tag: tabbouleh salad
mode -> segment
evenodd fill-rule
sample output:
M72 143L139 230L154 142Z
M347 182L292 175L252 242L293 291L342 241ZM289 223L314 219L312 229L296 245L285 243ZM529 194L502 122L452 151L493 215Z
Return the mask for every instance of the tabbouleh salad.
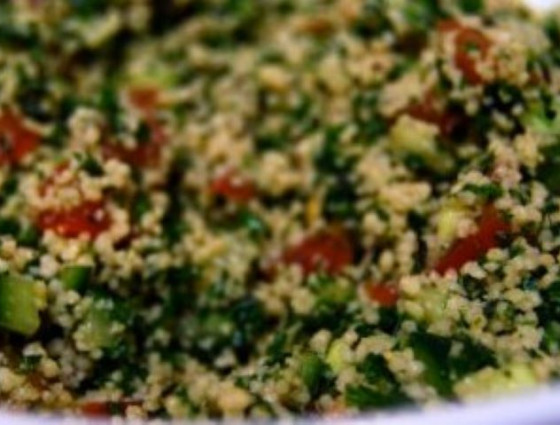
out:
M297 415L337 415L483 398L553 382L560 371L560 12L538 17L519 2L507 0L19 0L0 2L0 401L8 409L136 418L270 418Z

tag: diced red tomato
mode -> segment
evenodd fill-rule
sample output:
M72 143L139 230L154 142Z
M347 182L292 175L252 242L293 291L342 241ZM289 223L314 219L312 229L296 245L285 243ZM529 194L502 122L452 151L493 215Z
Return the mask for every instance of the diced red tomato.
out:
M149 113L153 112L156 108L158 104L159 98L159 92L156 88L150 87L136 87L128 90L128 97L132 105L142 111Z
M167 135L161 123L157 118L155 113L158 105L159 93L157 89L153 88L134 88L129 90L127 94L132 105L142 112L144 122L147 126L150 132L150 139L138 144L132 149L110 141L105 143L102 149L103 153L106 158L116 158L130 165L138 167L154 166L159 163L161 155L161 148L167 141Z
M111 220L105 208L103 202L97 202L87 201L75 207L65 210L47 210L40 213L37 220L38 227L44 231L51 230L63 237L73 238L85 234L93 238L109 228L111 224Z
M157 119L150 115L144 120L150 131L150 139L138 144L133 148L129 148L117 143L109 142L105 143L102 148L103 153L106 158L116 158L130 165L139 167L150 166L154 166L158 164L161 156L161 149L167 140L166 134L163 128Z
M213 195L222 197L235 203L243 204L248 202L256 196L256 188L253 182L241 176L236 171L228 171L221 174L212 181L210 185L210 190Z
M437 108L437 100L433 92L428 92L422 100L412 104L402 112L414 118L430 123L438 127L442 135L449 136L461 122L461 117L443 108Z
M489 250L498 246L500 235L509 233L511 230L509 223L504 220L493 206L488 206L484 210L480 219L477 232L456 242L444 256L439 260L434 268L438 273L443 274L450 270L458 270L465 264L471 261L475 261L486 254Z
M396 304L399 298L398 288L395 285L389 284L367 283L366 286L366 290L368 295L371 300L377 302L380 306L385 307L394 307Z
M88 402L83 404L80 408L81 413L86 416L91 417L101 417L110 416L110 410L109 406L107 402Z
M1 111L0 120L0 164L17 164L21 162L25 156L33 151L38 147L40 140L40 136L35 132L24 124L23 117L9 108L5 108Z
M283 264L295 264L299 265L306 276L318 271L323 271L332 275L336 275L353 262L354 253L351 242L346 232L338 228L332 228L308 237L298 244L287 249L281 259Z
M486 58L491 45L489 38L480 30L466 26L457 21L451 20L445 20L438 23L438 31L441 33L455 33L455 51L454 60L455 64L461 71L466 81L471 84L478 84L482 83L482 78L477 68L477 60L483 60ZM473 56L473 51L478 52L478 57Z
M136 401L106 402L102 401L91 401L85 403L80 406L80 410L82 414L88 417L106 417L118 414L123 415L127 408L131 406L140 406L142 402Z

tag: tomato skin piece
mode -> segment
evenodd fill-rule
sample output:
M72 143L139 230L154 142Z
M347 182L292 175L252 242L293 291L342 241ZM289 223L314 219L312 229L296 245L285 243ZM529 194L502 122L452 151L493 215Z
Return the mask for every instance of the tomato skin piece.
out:
M437 100L435 96L432 92L428 92L422 100L412 104L405 109L402 113L407 114L413 118L427 122L438 127L443 136L450 136L461 122L461 117L444 109L439 110L436 105Z
M154 116L149 115L145 119L145 123L150 131L150 139L142 143L131 149L120 144L112 142L105 143L102 147L103 155L107 158L116 158L130 165L137 167L144 167L155 166L159 163L161 156L161 147L167 142L167 136L162 126Z
M480 60L484 60L487 56L492 43L487 36L481 31L475 28L465 26L458 21L448 20L438 22L438 31L443 34L448 33L455 33L455 47L454 62L461 72L468 83L473 85L480 84L484 81L477 68L478 58L474 57L470 54L473 49L479 52Z
M117 413L120 414L124 414L127 408L131 406L140 406L142 402L136 401L124 401L116 402L94 401L90 401L82 404L79 408L80 411L84 416L94 418L110 417Z
M0 164L18 164L23 160L26 155L36 150L39 145L40 136L35 132L24 125L23 118L20 114L15 112L10 108L5 108L1 111L0 120Z
M330 275L336 275L343 271L343 269L352 263L354 255L352 244L346 232L343 229L333 228L308 237L298 244L287 249L281 258L281 262L285 264L295 264L300 266L305 276L307 276L318 271L322 271Z
M107 402L87 402L80 406L80 412L84 415L88 417L103 417L110 416L110 410Z
M106 142L102 148L103 155L107 158L116 158L132 166L139 167L149 167L158 165L161 157L161 148L167 141L167 135L161 123L157 118L155 113L158 105L159 93L157 89L153 88L132 88L127 93L130 103L142 113L144 123L150 131L150 139L139 144L135 147L131 149L117 143L110 141Z
M70 238L74 238L84 234L92 238L94 238L109 228L111 224L111 220L107 213L103 202L87 201L77 206L66 210L47 210L40 213L37 220L37 225L42 231L51 230L63 237Z
M366 284L366 292L369 298L373 301L378 303L382 307L391 308L395 306L398 301L399 297L398 289L395 285L391 284L382 284L370 282Z
M222 197L232 202L239 204L246 204L256 196L257 192L255 185L250 181L240 176L234 171L227 171L212 180L210 184L210 191L213 195Z
M504 220L493 206L488 206L483 211L477 232L462 239L456 242L450 249L438 262L434 268L435 271L442 275L451 270L459 270L462 266L468 262L475 261L487 253L489 250L498 246L500 235L510 233L511 229L510 225Z
M158 105L159 99L159 92L156 88L150 87L135 87L130 89L129 89L127 94L130 102L134 107L144 112L144 113L152 114Z

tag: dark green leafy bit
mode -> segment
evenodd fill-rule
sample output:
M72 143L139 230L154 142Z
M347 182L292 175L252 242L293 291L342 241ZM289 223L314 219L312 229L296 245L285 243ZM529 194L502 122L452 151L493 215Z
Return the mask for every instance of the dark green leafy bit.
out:
M483 311L485 315L490 323L490 326L500 329L501 333L513 332L516 326L515 318L517 311L515 305L509 301L503 300L491 300L485 304Z
M364 323L366 322L359 323L355 326L355 330L360 337L365 337L370 336L379 331L389 334L395 334L399 328L402 321L402 318L396 308L381 307L378 311L379 319L377 323Z
M313 353L307 353L302 357L300 369L301 377L309 392L312 399L314 399L327 390L333 383L331 372L327 364L317 355Z
M92 272L92 268L88 266L67 266L60 271L59 275L59 279L61 282L63 288L67 290L73 290L77 292L82 293L86 289L91 278Z
M474 126L472 127L475 131L478 140L486 141L494 126L493 117L497 111L508 117L511 121L512 127L512 131L505 131L511 136L520 133L523 129L520 118L516 117L512 110L516 107L521 107L525 106L525 100L521 91L518 87L502 82L497 82L485 86L482 106L474 118L473 122Z
M497 184L493 183L489 183L480 185L470 184L465 185L463 189L466 191L471 192L481 198L486 202L490 202L497 199L503 195L503 189Z
M358 197L356 190L356 185L347 175L339 175L334 182L328 189L324 201L324 210L325 216L329 219L338 220L356 219L358 215L356 208Z
M131 210L131 217L134 222L139 222L144 215L150 211L152 205L149 196L143 192L139 192L135 197L132 203Z
M341 127L333 127L326 130L322 149L318 154L315 159L316 166L322 174L321 177L326 180L328 187L324 203L324 211L327 218L343 220L357 217L356 205L358 197L356 190L356 184L352 181L351 172L353 160L343 153L340 144L340 138L343 128Z
M25 117L27 117L42 123L45 123L52 119L53 114L52 95L49 91L46 75L40 75L37 77L32 77L28 75L20 68L18 71L19 85L20 89L17 96L17 101Z
M350 302L356 292L352 288L341 285L341 283L329 276L313 276L308 283L308 284L316 296L316 302L312 312L308 315L297 318L301 321L300 333L303 337L307 337L324 328L329 329L335 335L339 335L352 321L353 313Z
M36 246L39 238L39 234L36 228L30 223L21 223L17 220L9 218L0 218L0 235L12 236L20 245L28 247Z
M379 94L378 90L365 90L357 92L352 101L352 106L354 118L360 134L360 138L364 144L374 144L379 138L387 132L388 126L384 118L379 115L378 108L378 104Z
M99 177L103 176L104 172L103 168L99 162L95 158L90 155L85 155L81 160L80 165L81 169L93 177Z
M119 99L118 91L114 84L109 82L102 87L99 98L98 107L104 114L108 124L112 132L117 133L123 130L122 115L122 110Z
M84 18L89 18L99 14L106 10L110 4L110 1L106 0L69 0L68 2L74 13Z
M344 127L339 126L329 128L325 131L322 148L315 158L315 164L320 172L331 175L335 174L346 173L350 169L352 164L348 157L342 152L340 140Z
M37 368L43 356L37 355L26 355L21 358L18 369L21 373L28 374L34 372Z
M475 14L479 13L483 10L484 4L483 0L460 0L459 4L464 13Z
M423 236L424 230L428 224L428 220L425 216L418 212L413 210L409 213L407 218L409 226L415 233L417 237L417 241L418 247L416 255L414 257L414 267L413 272L418 273L424 270L426 266L427 260L427 253L428 251L426 242Z
M541 293L542 303L537 309L537 313L540 325L544 327L545 333L543 340L543 346L548 352L556 354L560 352L560 281L556 281Z
M365 38L373 37L390 30L392 26L390 21L386 13L388 9L388 5L386 4L386 0L365 0L362 11L360 14L360 18L354 23L354 27L353 29L355 33Z
M82 382L80 390L85 390L91 388L98 388L103 386L110 382L122 390L125 395L131 395L138 386L145 380L146 372L143 366L143 360L140 353L141 352L131 338L124 340L117 344L111 345L103 349L103 355L95 364L89 379Z
M473 300L476 299L481 299L486 292L485 288L485 284L479 280L469 275L465 274L461 274L459 277L459 282L460 286L464 289L469 299Z
M268 357L267 362L268 365L283 364L285 359L289 356L288 347L289 338L286 331L282 331L275 333L273 340L267 348L266 353Z
M543 153L544 161L539 166L537 170L537 177L548 189L550 191L555 194L560 194L560 174L558 171L560 168L560 143L556 143L543 149L542 155Z
M265 317L263 308L259 301L253 297L246 296L231 303L222 309L216 310L197 311L196 315L189 317L185 322L185 343L188 348L203 361L210 361L225 348L232 348L240 362L246 362L255 348L256 340L268 326L269 320Z
M384 358L378 355L371 354L366 357L363 363L358 366L358 371L363 374L368 384L363 385L349 386L346 390L345 398L347 403L351 406L355 406L362 410L374 408L387 408L410 403L411 401L402 391L398 382L393 374L389 369Z
M374 408L382 408L393 407L405 404L409 404L411 401L408 396L404 393L394 375L387 366L385 359L381 356L374 354L369 354L366 358L357 368L358 372L362 373L367 381L366 385L354 385L347 387L345 396L346 401L350 406L354 406L362 410Z
M245 230L252 239L259 240L265 237L269 233L269 229L267 225L258 215L247 210L243 210L236 216L236 223L237 227Z
M408 404L410 400L401 394L384 394L377 391L376 390L364 385L358 385L356 386L352 385L346 388L345 399L348 405L356 407L361 410L367 410L377 408L381 408L396 407L404 404Z
M288 140L284 135L278 134L263 134L255 137L255 145L258 150L262 152L269 151L277 150L281 150L285 148L287 144Z
M403 13L411 29L411 32L422 33L432 30L437 21L443 16L443 12L437 0L419 0L412 2L407 2L404 6Z
M307 337L322 329L328 329L332 332L334 336L340 336L353 321L353 311L346 305L318 302L310 315L297 318L301 321L301 327L300 329L302 336Z
M453 339L443 337L422 331L411 334L408 342L414 352L415 358L419 360L424 364L425 370L423 376L426 383L434 388L442 396L449 397L453 395L452 387L454 382L469 374L477 371L487 366L495 366L495 359L491 351L484 347L465 337ZM459 344L460 350L451 352L452 343Z
M187 205L187 200L181 185L184 173L189 165L188 157L182 152L177 152L168 177L166 187L166 192L172 194L168 208L162 220L163 232L165 238L170 245L172 245L180 241L183 235L188 229L183 217L183 213Z
M0 46L15 49L36 50L40 45L40 39L36 27L17 25L13 18L10 7L9 2L5 2L5 4L0 4Z
M419 332L412 335L409 340L410 347L413 349L415 357L424 364L425 370L423 375L426 383L435 388L439 395L448 397L452 395L452 385L448 361L448 357L451 345L449 340L435 335L423 332Z

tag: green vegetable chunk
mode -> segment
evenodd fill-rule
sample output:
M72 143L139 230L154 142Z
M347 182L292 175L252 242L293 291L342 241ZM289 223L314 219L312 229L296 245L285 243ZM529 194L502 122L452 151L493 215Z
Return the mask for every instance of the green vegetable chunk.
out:
M325 380L325 375L328 370L327 366L316 354L310 353L303 356L300 371L302 379L306 386L312 398L314 398L319 395L322 385Z
M346 402L350 405L363 409L391 407L411 403L410 399L402 390L394 375L388 367L384 358L375 354L369 354L363 362L356 369L363 374L368 384L364 385L349 386L346 391Z
M70 266L64 268L60 273L59 278L61 282L64 289L69 290L73 290L77 292L82 292L85 288L90 278L92 269L88 266Z
M0 327L27 336L31 336L36 333L39 328L40 324L39 310L37 297L34 290L34 282L20 276L10 275L3 275L0 279Z

